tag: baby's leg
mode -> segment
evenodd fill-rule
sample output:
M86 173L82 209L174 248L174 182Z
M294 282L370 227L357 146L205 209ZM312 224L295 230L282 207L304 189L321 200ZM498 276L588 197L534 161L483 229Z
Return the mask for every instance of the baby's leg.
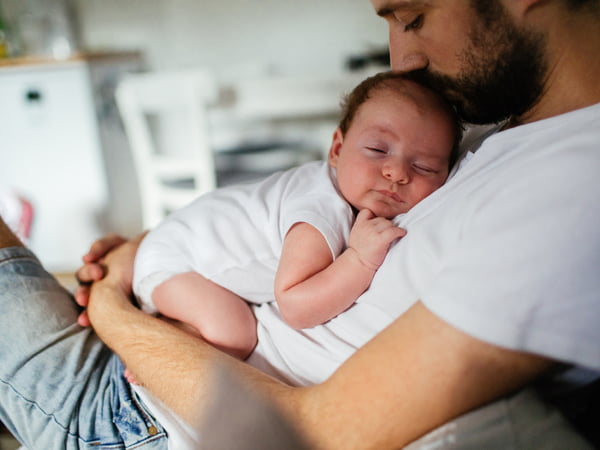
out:
M245 359L255 347L257 341L256 320L248 304L239 296L197 273L190 272L176 275L156 287L152 295L154 303L161 314L191 325L198 330L203 339L229 354L240 359Z

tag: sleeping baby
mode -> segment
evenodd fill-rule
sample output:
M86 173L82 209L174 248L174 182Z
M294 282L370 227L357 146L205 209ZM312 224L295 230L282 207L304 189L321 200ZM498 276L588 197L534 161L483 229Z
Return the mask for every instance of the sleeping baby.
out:
M334 133L326 162L313 162L275 174L257 183L221 188L202 196L168 217L145 237L137 253L134 271L134 291L143 310L165 316L187 324L206 341L237 358L246 359L257 345L256 319L248 303L275 302L281 316L288 325L297 329L311 328L328 321L349 308L368 287L392 244L407 233L391 220L404 213L444 184L455 157L461 133L452 110L441 98L406 75L384 72L364 80L345 99L340 123ZM126 371L129 380L135 382L134 375Z

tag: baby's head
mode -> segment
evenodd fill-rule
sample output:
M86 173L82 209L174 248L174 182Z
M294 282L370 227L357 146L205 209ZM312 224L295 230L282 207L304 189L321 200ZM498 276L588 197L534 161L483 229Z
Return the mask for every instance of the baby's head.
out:
M384 72L367 79L357 86L345 99L342 110L342 118L334 134L328 158L330 165L336 169L338 186L343 197L357 210L370 209L375 215L390 218L406 212L424 198L443 185L456 158L458 146L462 133L452 108L439 96L407 75L390 72Z

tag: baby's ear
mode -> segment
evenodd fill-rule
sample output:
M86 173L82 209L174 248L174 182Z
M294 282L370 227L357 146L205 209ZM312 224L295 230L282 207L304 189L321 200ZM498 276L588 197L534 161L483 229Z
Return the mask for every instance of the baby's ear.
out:
M334 131L331 145L329 150L328 157L328 161L330 166L334 168L337 166L337 160L338 160L343 142L343 133L339 127Z

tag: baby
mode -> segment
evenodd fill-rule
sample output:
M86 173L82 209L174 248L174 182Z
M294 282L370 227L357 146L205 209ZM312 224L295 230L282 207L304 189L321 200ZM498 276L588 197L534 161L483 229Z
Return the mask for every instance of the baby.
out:
M462 132L451 108L438 96L405 75L385 71L365 80L345 98L340 123L333 136L327 162L313 162L273 175L258 183L221 188L202 196L189 205L171 215L145 237L137 254L134 272L134 289L143 310L164 315L192 326L203 339L237 358L246 359L257 343L256 321L249 304L275 301L284 320L293 328L309 328L328 321L349 308L368 287L393 242L404 236L407 231L394 225L391 219L406 212L444 183L455 157Z

